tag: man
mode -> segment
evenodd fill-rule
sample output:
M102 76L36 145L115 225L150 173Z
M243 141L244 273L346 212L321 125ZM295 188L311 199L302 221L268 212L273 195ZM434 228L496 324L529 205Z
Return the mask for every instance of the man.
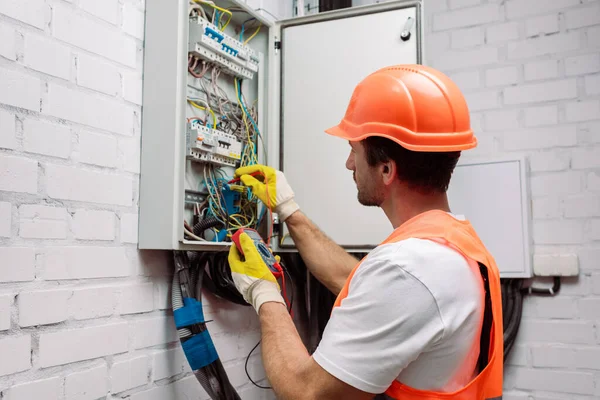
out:
M345 167L353 172L361 205L381 207L395 230L386 241L376 248L360 263L329 239L300 211L283 173L266 166L245 167L235 172L246 185L286 223L300 253L311 272L338 297L320 344L312 357L307 353L289 316L275 280L246 236L242 235L244 259L233 245L229 258L236 286L260 316L263 360L268 377L276 394L282 399L370 399L383 392L385 398L419 400L428 399L477 400L501 398L503 353L500 282L496 264L467 221L450 213L446 190L461 151L475 147L476 141L471 130L467 105L457 86L439 71L421 65L400 65L382 69L365 78L356 88L342 123L326 132L348 140L351 148ZM261 172L262 180L249 174Z

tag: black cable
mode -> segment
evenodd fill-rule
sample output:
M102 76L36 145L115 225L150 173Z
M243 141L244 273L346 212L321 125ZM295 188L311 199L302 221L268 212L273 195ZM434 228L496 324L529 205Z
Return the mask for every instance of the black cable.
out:
M512 299L513 305L509 319L507 324L504 328L504 360L506 360L512 349L516 341L516 339L520 325L522 315L523 295L521 290L522 284L522 280L515 279L508 282Z
M260 344L261 342L259 339L259 341L252 349L246 358L245 365L245 371L248 378L252 384L259 388L264 389L272 389L272 387L268 386L263 386L257 383L251 378L249 373L248 371L248 367L249 359L252 354Z
M201 220L193 226L192 230L194 234L199 236L204 237L204 231L208 229L216 227L220 225L222 225L222 223L218 218L214 217L207 217Z
M248 378L252 384L259 388L264 389L273 389L269 386L263 386L255 382L250 376L248 371L248 367L249 359L253 353L260 344L262 340L260 340L251 350L246 358L245 363L245 372ZM291 313L293 309L294 293L294 284L290 274L287 270L287 268L283 268L284 274L287 275L287 279L291 286L290 303L289 307L288 312Z
M194 374L204 389L209 395L211 399L218 400L241 400L235 389L232 385L222 364L221 360L217 357L213 362L194 371ZM205 258L200 254L190 252L177 251L173 252L176 269L175 274L179 281L180 298L191 297L196 297L196 293L194 289L195 285L202 285L204 276L203 261ZM197 322L185 327L193 334L179 338L182 344L194 337L197 334L204 332L207 328L205 322ZM196 278L196 282L191 281L192 276ZM201 294L199 294L197 299L201 302Z
M205 278L204 286L212 293L219 297L227 300L239 305L248 306L249 305L238 291L231 275L231 270L228 263L228 252L221 252L219 253L211 253L208 257L208 262L207 269L209 273Z

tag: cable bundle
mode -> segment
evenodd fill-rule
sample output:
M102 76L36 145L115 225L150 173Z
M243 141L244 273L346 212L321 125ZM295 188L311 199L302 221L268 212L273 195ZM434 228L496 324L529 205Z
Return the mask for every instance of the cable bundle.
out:
M174 318L180 340L187 359L196 377L210 397L215 400L241 400L239 396L231 384L223 367L206 326L206 322L204 318L201 300L201 290L204 273L204 268L198 268L198 264L192 269L187 253L175 250L174 255L175 271L172 288L172 299ZM191 279L193 274L196 279Z
M215 295L239 305L249 306L237 290L232 278L226 252L216 253L202 253L175 251L174 256L176 271L173 279L172 294L172 301L176 326L186 356L197 378L212 399L238 400L239 397L229 382L225 371L219 359L207 329L202 310L202 296L201 289L205 288ZM248 370L249 358L259 345L260 340L250 352L246 358L245 369L248 379L258 388L271 389L255 382L250 376ZM292 284L288 306L291 314L294 298L294 288ZM293 284L291 277L287 269L283 268L282 271L286 278Z

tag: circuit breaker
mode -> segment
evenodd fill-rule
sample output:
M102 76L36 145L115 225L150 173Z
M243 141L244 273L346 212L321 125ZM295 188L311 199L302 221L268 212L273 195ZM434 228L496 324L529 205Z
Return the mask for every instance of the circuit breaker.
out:
M310 217L336 240L352 249L368 249L377 244L378 235L367 232L369 240L358 234L357 243L345 243L346 219L339 219L335 197L353 190L348 181L351 177L339 161L347 153L347 144L327 137L323 130L339 122L355 85L370 72L390 64L421 63L422 1L396 1L274 22L253 10L242 0L173 0L147 0L142 128L139 237L139 247L143 249L184 249L204 251L224 251L230 246L233 233L241 227L258 229L275 250L294 251L294 246L285 229L248 189L235 180L234 172L237 167L264 163L283 170L297 192L298 201ZM358 220L368 218L366 226L382 227L381 221L362 214L349 197L347 204ZM408 25L412 33L410 41L400 37ZM334 194L316 198L325 186ZM321 206L315 207L315 198Z

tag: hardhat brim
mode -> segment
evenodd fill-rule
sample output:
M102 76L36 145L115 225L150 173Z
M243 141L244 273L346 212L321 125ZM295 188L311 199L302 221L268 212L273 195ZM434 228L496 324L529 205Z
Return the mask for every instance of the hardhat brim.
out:
M351 141L360 141L372 136L384 137L397 143L408 150L419 152L448 152L461 151L471 149L477 147L477 141L476 136L472 135L472 131L463 133L471 136L471 140L467 143L444 144L434 143L421 144L411 143L399 139L391 135L370 130L356 129L344 129L345 121L340 124L324 130L327 134ZM436 135L440 137L444 136L446 137L453 134L428 134L423 136L433 139Z

